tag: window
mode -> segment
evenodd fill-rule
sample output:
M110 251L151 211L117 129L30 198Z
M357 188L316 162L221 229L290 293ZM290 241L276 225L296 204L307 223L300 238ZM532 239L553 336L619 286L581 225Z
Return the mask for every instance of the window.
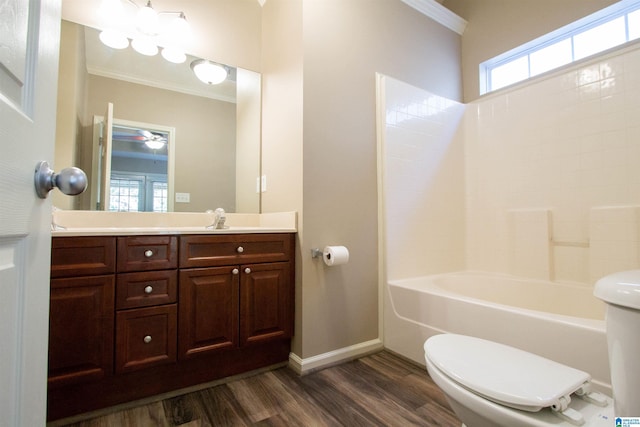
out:
M625 43L640 38L640 0L623 0L596 13L490 60L480 64L480 83L481 95L527 79Z
M161 175L148 174L146 175L136 175L120 172L116 172L112 174L110 182L110 190L109 211L116 211L134 212L141 211L167 212L168 196L166 177Z
M167 182L153 181L151 182L152 190L152 212L167 212L167 203L168 199L167 192Z
M112 177L110 183L110 190L109 211L134 212L140 211L140 199L142 187L142 180L136 179L132 179Z

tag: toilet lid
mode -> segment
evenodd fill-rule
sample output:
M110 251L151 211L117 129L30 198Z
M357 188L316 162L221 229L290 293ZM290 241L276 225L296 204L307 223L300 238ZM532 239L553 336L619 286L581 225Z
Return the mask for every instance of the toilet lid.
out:
M425 355L440 371L459 384L471 391L497 403L518 409L535 412L543 408L561 404L561 398L569 395L590 381L591 376L587 373L550 360L512 347L473 337L451 334L444 334L431 337L424 343Z

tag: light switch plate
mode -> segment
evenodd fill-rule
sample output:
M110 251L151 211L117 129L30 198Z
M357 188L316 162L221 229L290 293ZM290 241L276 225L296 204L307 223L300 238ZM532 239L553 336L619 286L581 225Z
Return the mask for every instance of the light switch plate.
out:
M190 193L180 193L176 192L175 195L175 202L178 203L189 203L190 201Z

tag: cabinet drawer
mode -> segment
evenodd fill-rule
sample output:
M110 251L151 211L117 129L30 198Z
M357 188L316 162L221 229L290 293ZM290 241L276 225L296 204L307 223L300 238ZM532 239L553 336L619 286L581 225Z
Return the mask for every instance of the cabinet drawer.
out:
M117 244L118 253L117 266L117 271L122 272L143 271L169 269L176 268L178 259L177 254L178 245L176 236L134 236L130 237L117 237Z
M116 258L116 248L115 237L53 237L52 242L51 265L51 278L110 274L115 272Z
M116 289L116 309L122 309L137 308L164 304L175 303L177 299L177 270L161 270L156 271L128 273L124 273L117 275Z
M282 233L284 234L228 235L193 235L181 237L180 258L180 268L219 266L234 264L267 262L288 261L292 256L294 234Z
M161 306L122 311L116 312L116 364L115 369L117 373L123 373L163 364L176 362L177 340L177 308L175 304Z

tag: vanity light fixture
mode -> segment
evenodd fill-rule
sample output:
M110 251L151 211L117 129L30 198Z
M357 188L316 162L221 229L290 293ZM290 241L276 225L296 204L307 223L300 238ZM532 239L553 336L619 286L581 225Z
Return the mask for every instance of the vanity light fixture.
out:
M199 59L192 62L190 66L198 78L198 79L207 84L213 85L221 83L228 77L229 71L228 67L205 59Z
M144 55L153 56L159 52L158 42L163 45L162 56L167 60L174 63L183 63L186 59L183 46L187 43L190 36L190 27L183 12L163 11L157 12L153 7L151 1L147 0L146 5L141 7L132 0L103 0L98 11L105 23L106 29L101 32L99 38L106 45L115 49L123 49L129 46L127 35L132 35L131 48ZM164 15L178 15L167 25L161 26L160 17ZM123 5L132 5L136 7L135 17L130 13L131 17L127 18L128 13ZM123 23L133 22L135 28L123 28Z
M103 31L99 34L99 38L103 44L114 49L124 49L129 46L129 41L127 37L119 31L111 29L108 29Z

